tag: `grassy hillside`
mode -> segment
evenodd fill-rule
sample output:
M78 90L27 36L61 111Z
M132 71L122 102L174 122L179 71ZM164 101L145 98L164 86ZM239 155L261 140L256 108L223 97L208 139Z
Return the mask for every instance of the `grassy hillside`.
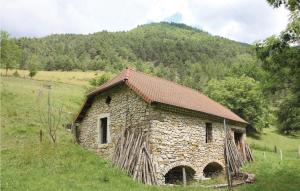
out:
M186 188L180 187L166 187L148 186L135 182L129 177L98 156L78 145L73 144L71 135L61 127L59 131L59 136L58 143L54 145L50 143L47 137L43 143L39 143L39 130L41 127L38 117L38 113L36 103L36 99L38 91L45 82L41 81L20 78L8 77L1 77L1 190L118 190L208 190L197 186L190 186ZM287 137L280 135L271 129L266 131L259 139L248 138L249 143L262 146L266 145L271 148L274 144L283 149L284 157L283 161L280 161L279 153L266 152L266 159L259 146L255 146L259 149L254 151L255 159L255 163L246 166L244 170L255 173L258 181L254 184L241 186L236 189L245 191L252 190L270 190L295 191L300 189L300 161L296 154L296 148L300 143L299 137ZM69 122L79 109L82 102L85 89L83 86L61 83L51 82L53 99L56 103L63 104L65 108L64 122ZM284 154L287 152L291 154Z
M253 136L248 138L247 142L251 145L251 147L261 151L274 151L276 146L277 153L278 152L282 149L283 157L287 156L288 157L297 158L297 153L300 146L300 132L290 135L283 135L279 133L277 129L273 128L267 128L269 129L264 129L262 133L258 136Z
M85 72L77 71L49 71L38 71L38 72L33 78L33 79L38 80L45 81L60 82L69 84L80 85L86 85L90 84L88 82L90 79L102 74L102 72L100 71L89 71ZM27 70L21 70L16 69L12 70L8 70L7 76L13 76L16 70L20 77L25 78L30 78L29 75L29 71ZM1 76L6 74L6 72L4 69L0 69Z

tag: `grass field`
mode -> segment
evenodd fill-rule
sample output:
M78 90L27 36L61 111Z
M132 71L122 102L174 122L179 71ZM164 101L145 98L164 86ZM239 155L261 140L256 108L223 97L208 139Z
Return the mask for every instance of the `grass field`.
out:
M131 178L94 154L78 145L73 144L71 135L61 127L59 131L59 136L58 143L54 145L49 142L49 138L45 138L44 143L39 143L39 130L41 127L39 120L36 101L39 90L45 82L43 81L9 77L1 77L1 190L113 190L208 190L197 186L179 187L155 186L149 186L134 182ZM279 134L273 129L268 129L258 138L248 138L248 142L254 147L255 162L244 167L244 171L255 173L258 181L254 184L237 187L236 190L247 191L253 190L288 191L297 191L300 187L300 161L297 155L297 148L300 144L300 140L298 136L288 137ZM64 105L65 111L64 123L69 122L77 112L84 98L85 88L81 85L68 84L65 80L64 83L51 82L53 99L56 103ZM280 160L279 153L270 152L275 145L283 151L283 161Z
M88 83L89 79L93 78L102 73L101 71L92 71L88 72L74 71L47 71L38 71L38 73L32 79L46 81L59 82L71 84L80 85L88 85ZM21 78L30 78L28 74L29 74L29 70L8 70L8 71L7 75L12 76L15 71L17 71ZM4 69L0 69L0 71L1 75L5 75L5 71Z

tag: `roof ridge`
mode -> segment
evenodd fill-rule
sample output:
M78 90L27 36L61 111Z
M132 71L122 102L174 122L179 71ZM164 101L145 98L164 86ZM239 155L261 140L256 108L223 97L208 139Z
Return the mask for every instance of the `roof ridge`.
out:
M174 84L182 87L186 89L188 89L201 94L204 95L201 91L191 88L175 82L170 80L165 79L157 76L152 75L139 71L134 70L132 69L128 69L133 71L135 72L143 74L153 78L155 78L165 81L169 83L173 83Z
M131 69L127 68L125 70L125 75L124 80L128 80L130 75L129 72Z

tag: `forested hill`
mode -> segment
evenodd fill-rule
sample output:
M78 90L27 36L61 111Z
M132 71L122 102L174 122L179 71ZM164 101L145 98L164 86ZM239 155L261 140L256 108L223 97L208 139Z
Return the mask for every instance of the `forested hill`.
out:
M115 73L127 66L163 77L197 88L201 89L210 78L221 78L233 64L241 64L251 62L255 59L254 51L250 45L237 42L217 36L213 36L206 32L188 26L183 24L168 23L162 22L142 25L127 32L108 32L104 31L87 35L77 35L73 34L53 35L41 38L21 38L17 40L22 49L22 54L20 64L20 68L25 69L29 63L33 61L38 63L40 70L72 70L76 69L85 70L103 70Z

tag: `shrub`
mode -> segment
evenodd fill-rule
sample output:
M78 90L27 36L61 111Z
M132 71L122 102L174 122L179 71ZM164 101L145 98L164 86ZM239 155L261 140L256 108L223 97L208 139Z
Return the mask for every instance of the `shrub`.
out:
M15 77L20 77L20 76L17 70L13 73L14 78Z
M107 72L106 72L100 76L98 76L90 80L89 79L89 83L93 86L99 86L103 84L112 78L113 75L111 73Z

